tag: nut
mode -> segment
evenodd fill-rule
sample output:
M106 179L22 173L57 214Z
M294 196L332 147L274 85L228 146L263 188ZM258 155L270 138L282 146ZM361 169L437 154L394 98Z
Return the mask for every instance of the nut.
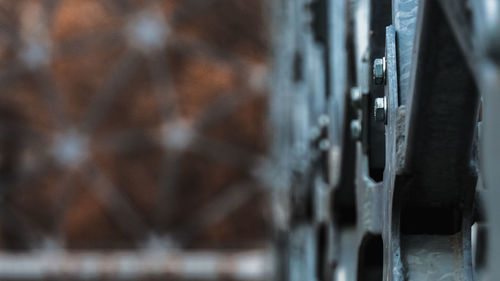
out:
M324 139L319 142L318 146L321 151L328 151L330 148L331 144L329 140L328 139Z
M376 98L374 102L374 116L376 121L379 122L384 122L385 124L386 118L387 106L385 97L380 97L382 98Z
M362 100L361 92L358 87L354 87L352 88L351 89L351 103L353 107L353 108L358 109L361 107L361 98Z
M386 66L385 57L381 58L378 58L374 60L373 69L373 77L375 85L383 85L385 84L385 80Z
M323 128L328 126L330 123L330 119L328 115L324 114L323 114L318 117L318 123L319 127Z
M361 137L362 128L361 121L357 119L353 120L352 120L350 125L351 133L351 137L355 140L359 140Z

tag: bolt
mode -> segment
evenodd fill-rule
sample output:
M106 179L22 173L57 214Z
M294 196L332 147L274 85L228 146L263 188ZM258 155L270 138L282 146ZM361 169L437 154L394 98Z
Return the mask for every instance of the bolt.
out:
M309 133L311 142L312 141L315 141L319 139L321 136L323 129L327 128L327 127L330 123L330 119L328 115L324 114L323 114L318 117L317 125L316 125L311 128Z
M373 69L373 77L375 85L383 85L385 84L386 64L385 57L381 58L378 58L374 60Z
M319 142L318 146L321 151L328 151L331 145L330 141L328 139L324 139Z
M323 128L329 125L330 121L330 119L328 115L324 114L323 114L318 117L318 125L322 128Z
M379 122L386 122L387 105L386 98L384 97L379 97L381 98L376 98L374 102L374 116L376 121Z
M352 105L355 109L359 109L361 106L361 92L358 87L354 87L352 88L351 89L351 103Z
M352 120L350 125L351 129L351 136L354 140L358 140L361 138L361 134L362 130L361 121L357 119L353 120Z

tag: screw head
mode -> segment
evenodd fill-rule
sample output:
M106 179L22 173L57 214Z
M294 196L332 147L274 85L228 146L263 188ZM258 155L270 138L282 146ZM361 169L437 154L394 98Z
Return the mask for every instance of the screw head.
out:
M362 130L361 121L357 119L353 120L352 119L350 126L351 132L351 136L354 140L358 140L361 138L361 134Z
M376 98L374 102L374 116L376 121L379 122L385 122L386 118L387 105L386 104L386 98L384 97L380 97L382 98Z
M361 106L361 98L362 100L361 92L358 87L353 87L351 90L351 100L352 106L356 109L360 108Z
M373 75L374 83L377 85L384 85L385 83L385 78L386 66L385 57L381 58L378 58L374 60L373 69Z

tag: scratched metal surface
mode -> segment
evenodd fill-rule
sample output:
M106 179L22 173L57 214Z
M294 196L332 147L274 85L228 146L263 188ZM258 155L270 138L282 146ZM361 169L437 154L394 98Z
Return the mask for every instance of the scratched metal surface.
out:
M409 83L413 52L413 44L415 35L416 17L418 10L418 0L398 0L393 2L393 21L398 43L398 54L399 88L399 97L402 104L406 104L407 94Z

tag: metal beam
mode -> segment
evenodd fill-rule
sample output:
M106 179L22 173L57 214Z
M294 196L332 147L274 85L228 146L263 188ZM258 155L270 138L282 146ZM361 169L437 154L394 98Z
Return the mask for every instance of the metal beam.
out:
M434 208L437 210L454 212L463 202L464 198L471 197L476 182L477 174L472 157L473 141L476 131L477 111L479 96L472 72L468 66L452 30L445 18L444 13L437 1L433 0L420 1L414 52L413 64L408 101L407 141L405 162L406 174L409 175L406 197L412 199L407 201L411 208L426 209ZM445 224L450 222L451 217L447 217L441 223ZM431 225L428 220L425 225Z

